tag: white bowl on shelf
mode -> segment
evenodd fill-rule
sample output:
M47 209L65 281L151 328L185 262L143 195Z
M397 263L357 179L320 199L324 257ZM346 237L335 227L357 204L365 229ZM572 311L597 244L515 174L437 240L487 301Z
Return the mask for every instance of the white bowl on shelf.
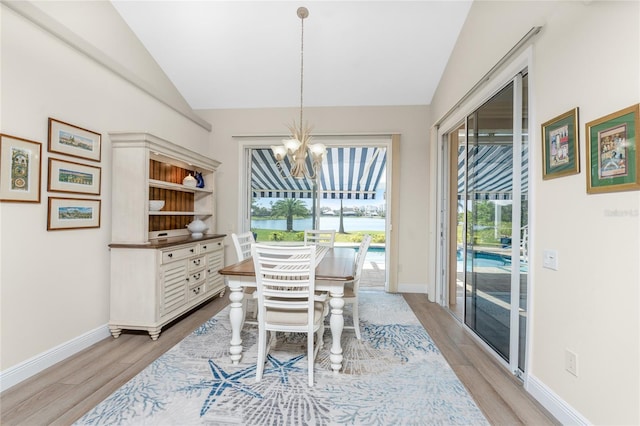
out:
M150 211L157 211L161 210L164 206L165 205L165 201L163 200L149 200L149 207Z
M197 179L190 174L184 178L183 181L183 185L188 187L195 188L197 185Z

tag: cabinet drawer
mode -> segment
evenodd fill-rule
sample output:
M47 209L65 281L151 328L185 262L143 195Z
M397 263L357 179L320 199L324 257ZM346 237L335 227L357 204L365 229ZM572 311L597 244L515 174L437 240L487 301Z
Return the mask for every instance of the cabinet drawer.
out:
M196 246L176 248L162 251L162 263L165 264L173 261L182 259L196 254Z
M187 282L191 285L192 285L199 281L204 279L206 275L206 273L204 269L197 272L190 273L187 278Z
M215 251L222 250L223 246L222 241L211 241L207 242L201 243L200 248L200 253L202 254L209 253Z
M195 271L199 269L204 268L205 264L205 256L189 259L189 271Z
M188 300L192 300L197 299L205 294L205 283L203 280L202 282L196 285L189 288Z

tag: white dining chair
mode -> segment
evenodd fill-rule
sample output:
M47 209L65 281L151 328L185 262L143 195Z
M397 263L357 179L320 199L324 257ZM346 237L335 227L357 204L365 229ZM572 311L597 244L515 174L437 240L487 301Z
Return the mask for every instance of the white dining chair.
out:
M356 337L359 341L361 337L359 322L358 298L359 284L364 264L365 258L369 248L371 240L371 236L365 233L360 245L355 259L354 268L354 280L345 283L344 294L343 299L345 303L352 306L352 310L353 326L344 326L345 329L349 329L353 328L355 331Z
M253 232L249 231L240 234L232 233L231 237L235 249L238 262L247 259L251 257L251 246L255 241ZM255 325L257 325L257 293L255 289L256 288L246 287L244 291L245 295L243 299L243 312L245 312L245 318L244 323ZM249 310L252 314L251 319L247 320Z
M239 262L248 258L251 257L251 246L255 241L253 233L249 231L250 232L239 233L241 234L232 233L231 237L233 242L237 257L237 261Z
M315 245L328 247L333 248L335 241L335 230L305 230L304 235L304 245Z
M308 384L311 388L315 382L313 376L315 357L322 344L324 329L324 315L325 303L317 301L314 293L315 287L316 248L312 246L279 246L260 244L252 244L252 253L256 277L258 300L258 353L256 373L256 381L261 381L268 351L275 339L275 332L303 333L307 334L308 380ZM271 337L267 342L267 331Z

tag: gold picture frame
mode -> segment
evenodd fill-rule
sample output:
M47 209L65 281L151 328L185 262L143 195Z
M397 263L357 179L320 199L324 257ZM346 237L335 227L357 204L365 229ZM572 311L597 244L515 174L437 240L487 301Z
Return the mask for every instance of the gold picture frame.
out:
M0 134L0 201L9 202L40 203L41 183L41 156L42 144L37 142L5 134Z
M580 167L578 121L578 106L542 124L543 179L546 180L580 173Z
M640 190L640 150L638 146L640 142L640 104L636 104L587 123L585 127L587 139L587 162L588 166L587 181L587 193L592 194L636 190Z

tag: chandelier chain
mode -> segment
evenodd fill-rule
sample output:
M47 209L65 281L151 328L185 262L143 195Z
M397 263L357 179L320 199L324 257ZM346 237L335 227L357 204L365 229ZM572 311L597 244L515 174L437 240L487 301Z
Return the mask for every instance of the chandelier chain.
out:
M301 58L300 65L301 63L300 76L301 74L300 83L300 129L302 134L303 124L303 97L304 65L304 21L305 17L301 15Z
M284 160L288 159L290 163L288 173L290 177L297 179L307 179L315 181L320 175L322 166L323 159L326 155L326 146L321 143L309 144L311 128L303 123L304 93L304 19L309 16L308 8L300 7L297 11L297 16L301 19L300 60L300 116L299 129L294 119L293 124L288 128L291 132L291 136L288 140L283 140L283 145L279 146L275 145L271 147L279 169L283 178L287 178ZM306 162L311 159L311 166Z

